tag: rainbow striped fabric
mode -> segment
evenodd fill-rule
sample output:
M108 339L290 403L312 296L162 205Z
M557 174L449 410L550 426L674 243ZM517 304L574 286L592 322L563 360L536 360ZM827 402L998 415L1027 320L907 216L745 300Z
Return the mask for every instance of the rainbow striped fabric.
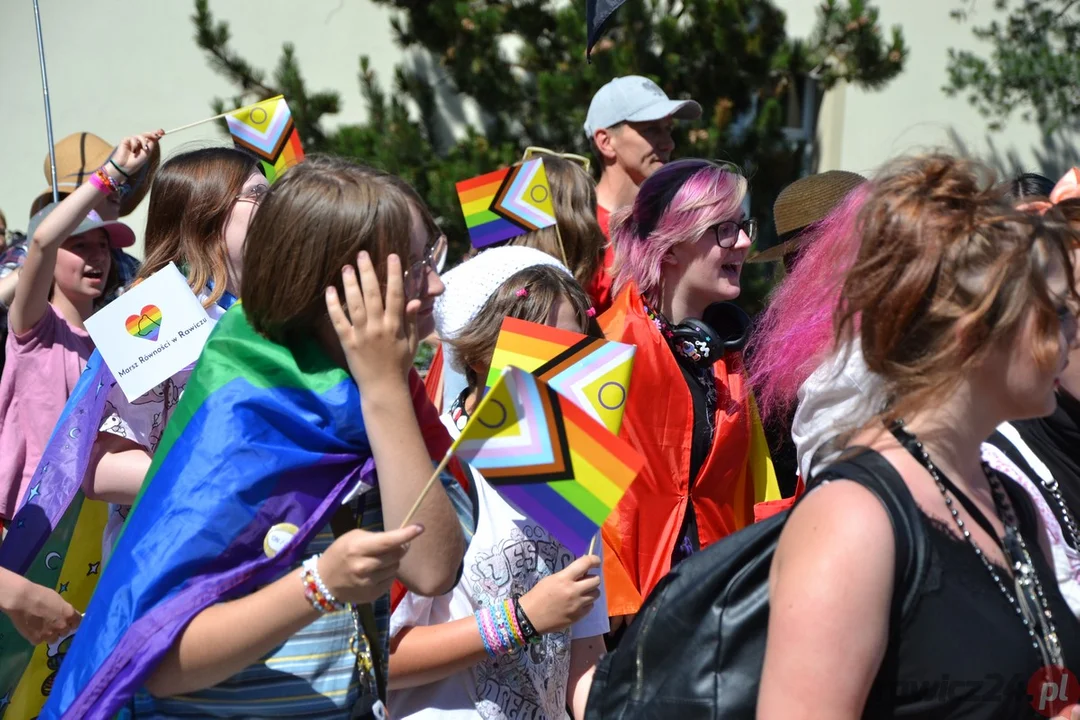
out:
M544 381L558 393L572 401L615 434L620 430L631 378L635 353L635 346L592 337L514 318L506 318L503 323L492 360L487 381L490 387L498 381L504 368L512 365L527 371Z
M272 184L285 170L305 159L299 135L294 125L290 108L282 95L236 110L225 117L235 145L255 154L261 161L268 181Z
M239 303L220 320L208 342L163 437L146 480L65 659L41 718L112 718L136 693L190 620L209 605L243 595L281 575L327 521L346 493L362 480L362 466L371 458L355 383L313 341L291 349L264 339L251 328Z
M536 159L457 183L456 187L462 207L472 245L477 248L482 248L517 237L531 231L556 225L551 193L542 160Z
M474 412L452 449L458 457L476 467L510 504L548 530L575 555L584 555L600 528L644 465L644 457L575 404L562 397L542 380L518 367L505 367Z

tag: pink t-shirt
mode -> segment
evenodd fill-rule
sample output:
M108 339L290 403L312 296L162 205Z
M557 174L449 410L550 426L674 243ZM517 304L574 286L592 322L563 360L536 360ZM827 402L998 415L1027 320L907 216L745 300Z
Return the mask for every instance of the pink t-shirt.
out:
M7 334L6 358L0 383L0 519L9 520L18 508L56 423L94 348L93 342L85 331L72 327L51 304L49 309L33 327L22 335Z

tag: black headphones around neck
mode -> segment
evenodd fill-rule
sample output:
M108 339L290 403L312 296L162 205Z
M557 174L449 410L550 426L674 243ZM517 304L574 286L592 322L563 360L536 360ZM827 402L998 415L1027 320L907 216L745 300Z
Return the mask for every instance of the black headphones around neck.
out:
M707 368L722 358L725 353L741 351L747 342L750 326L750 317L740 308L731 302L716 302L707 307L701 320L691 318L672 328L671 343L676 352L700 367Z

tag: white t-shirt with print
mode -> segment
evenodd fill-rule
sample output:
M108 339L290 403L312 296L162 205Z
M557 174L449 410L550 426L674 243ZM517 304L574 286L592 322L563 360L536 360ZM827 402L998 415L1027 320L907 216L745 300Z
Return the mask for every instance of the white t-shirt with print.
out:
M478 718L505 720L562 720L568 717L566 710L571 640L600 636L609 630L606 597L601 583L600 596L589 613L566 631L545 635L540 643L496 659L487 657L483 662L435 683L389 692L388 707L395 720L414 719L464 720ZM464 556L462 579L451 592L434 599L407 593L391 616L390 628L391 638L406 627L432 625L472 617L481 606L527 592L542 579L564 568L576 558L544 529L509 505L499 493L474 472L478 502L477 530ZM442 418L453 436L460 433L447 414Z

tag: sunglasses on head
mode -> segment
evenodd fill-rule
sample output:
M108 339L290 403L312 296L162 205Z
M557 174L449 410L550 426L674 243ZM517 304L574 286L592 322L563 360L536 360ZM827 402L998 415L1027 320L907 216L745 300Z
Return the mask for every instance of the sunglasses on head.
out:
M560 158L576 164L583 168L587 173L591 171L591 160L584 156L571 153L561 153L548 149L536 146L529 146L524 152L522 158L522 162L532 159L538 156L552 156Z

